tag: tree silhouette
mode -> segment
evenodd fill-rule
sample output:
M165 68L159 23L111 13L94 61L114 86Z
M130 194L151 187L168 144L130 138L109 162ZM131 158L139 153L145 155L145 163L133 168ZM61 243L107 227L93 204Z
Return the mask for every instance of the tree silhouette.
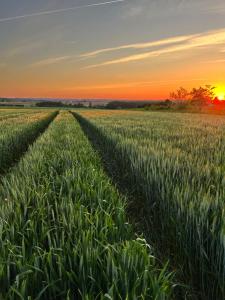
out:
M170 94L170 98L176 100L189 100L194 104L204 104L208 102L213 100L215 97L215 91L214 93L215 87L210 85L205 85L204 87L200 86L199 88L192 88L192 90L190 92L184 88L182 87L180 87L177 91L173 92Z
M189 93L185 88L181 87L175 92L170 93L170 98L176 100L187 100L189 97Z

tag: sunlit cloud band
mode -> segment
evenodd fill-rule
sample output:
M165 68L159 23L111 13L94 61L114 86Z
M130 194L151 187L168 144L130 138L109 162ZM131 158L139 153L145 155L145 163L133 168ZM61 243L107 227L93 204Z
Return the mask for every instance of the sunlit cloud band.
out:
M135 48L137 49L148 48L155 45L162 46L167 46L158 50L154 50L142 53L125 56L115 59L108 60L101 63L90 65L84 68L93 68L103 66L118 64L132 62L146 59L159 56L165 54L169 54L177 52L185 51L193 49L197 49L199 48L213 46L225 43L225 28L219 30L206 32L200 34L177 37L170 39L165 39L153 42L149 42L141 44L135 44L120 46L121 47L110 48L110 50L103 49L97 50L86 55L92 56L97 54L101 54L107 51L115 51L120 49L129 48ZM174 43L179 43L175 45ZM173 44L169 46L168 44Z

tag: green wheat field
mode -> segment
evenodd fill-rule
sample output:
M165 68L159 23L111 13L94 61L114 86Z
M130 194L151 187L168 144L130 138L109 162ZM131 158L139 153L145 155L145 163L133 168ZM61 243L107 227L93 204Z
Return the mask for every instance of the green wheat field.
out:
M82 109L78 110L30 109L0 109L0 295L0 299L83 299L87 300L102 299L132 299L204 299L221 300L225 297L225 116L182 113Z

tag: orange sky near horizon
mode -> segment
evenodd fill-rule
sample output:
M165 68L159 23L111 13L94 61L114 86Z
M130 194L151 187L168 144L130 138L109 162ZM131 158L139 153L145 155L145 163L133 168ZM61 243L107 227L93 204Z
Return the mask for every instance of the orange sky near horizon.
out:
M21 0L19 4L15 0L0 4L0 97L43 98L74 98L97 99L129 99L133 100L166 99L171 92L182 86L187 89L208 84L216 86L216 96L221 99L225 97L225 3L221 0L212 1L208 0L191 0L187 2L179 0L164 1L128 0L105 1L97 0L66 0L62 3L58 0L48 0L32 1Z
M49 74L49 66L47 76L38 72L32 72L29 69L27 76L15 79L13 90L10 81L5 80L4 87L5 93L2 93L1 97L36 98L65 98L71 99L76 98L99 99L129 99L134 100L165 99L169 97L170 92L175 91L178 87L182 86L188 89L209 84L216 86L215 94L218 98L222 99L225 93L225 85L222 76L216 80L217 73L219 72L225 76L224 65L220 66L220 72L217 66L213 66L210 64L199 70L191 67L188 71L186 66L186 74L181 77L179 67L178 70L170 69L164 73L163 79L161 79L160 69L155 71L154 79L151 81L151 74L142 73L139 81L135 81L135 76L128 72L122 76L119 82L117 78L108 80L102 77L102 70L95 70L95 79L84 83L81 81L77 84L70 80L70 75L66 76L67 68L65 67L64 75L62 77L57 74L54 75L54 67L50 78L46 78ZM192 77L192 74L198 74L199 78ZM87 75L92 79L93 74ZM203 76L208 73L212 76ZM4 82L4 77L0 85ZM145 80L149 78L150 80Z

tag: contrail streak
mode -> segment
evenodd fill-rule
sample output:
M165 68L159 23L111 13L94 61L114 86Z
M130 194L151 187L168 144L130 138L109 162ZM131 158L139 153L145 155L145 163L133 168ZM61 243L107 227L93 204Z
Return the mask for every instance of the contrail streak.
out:
M85 8L94 7L100 6L113 4L127 1L125 0L111 0L113 1L109 1L103 2L90 4L78 6L76 6L68 8L52 10L45 11L34 13L17 16L12 17L2 18L1 17L0 22L4 22L16 20L22 19L35 16L49 15L53 14L57 14L63 12L71 11L73 10Z

